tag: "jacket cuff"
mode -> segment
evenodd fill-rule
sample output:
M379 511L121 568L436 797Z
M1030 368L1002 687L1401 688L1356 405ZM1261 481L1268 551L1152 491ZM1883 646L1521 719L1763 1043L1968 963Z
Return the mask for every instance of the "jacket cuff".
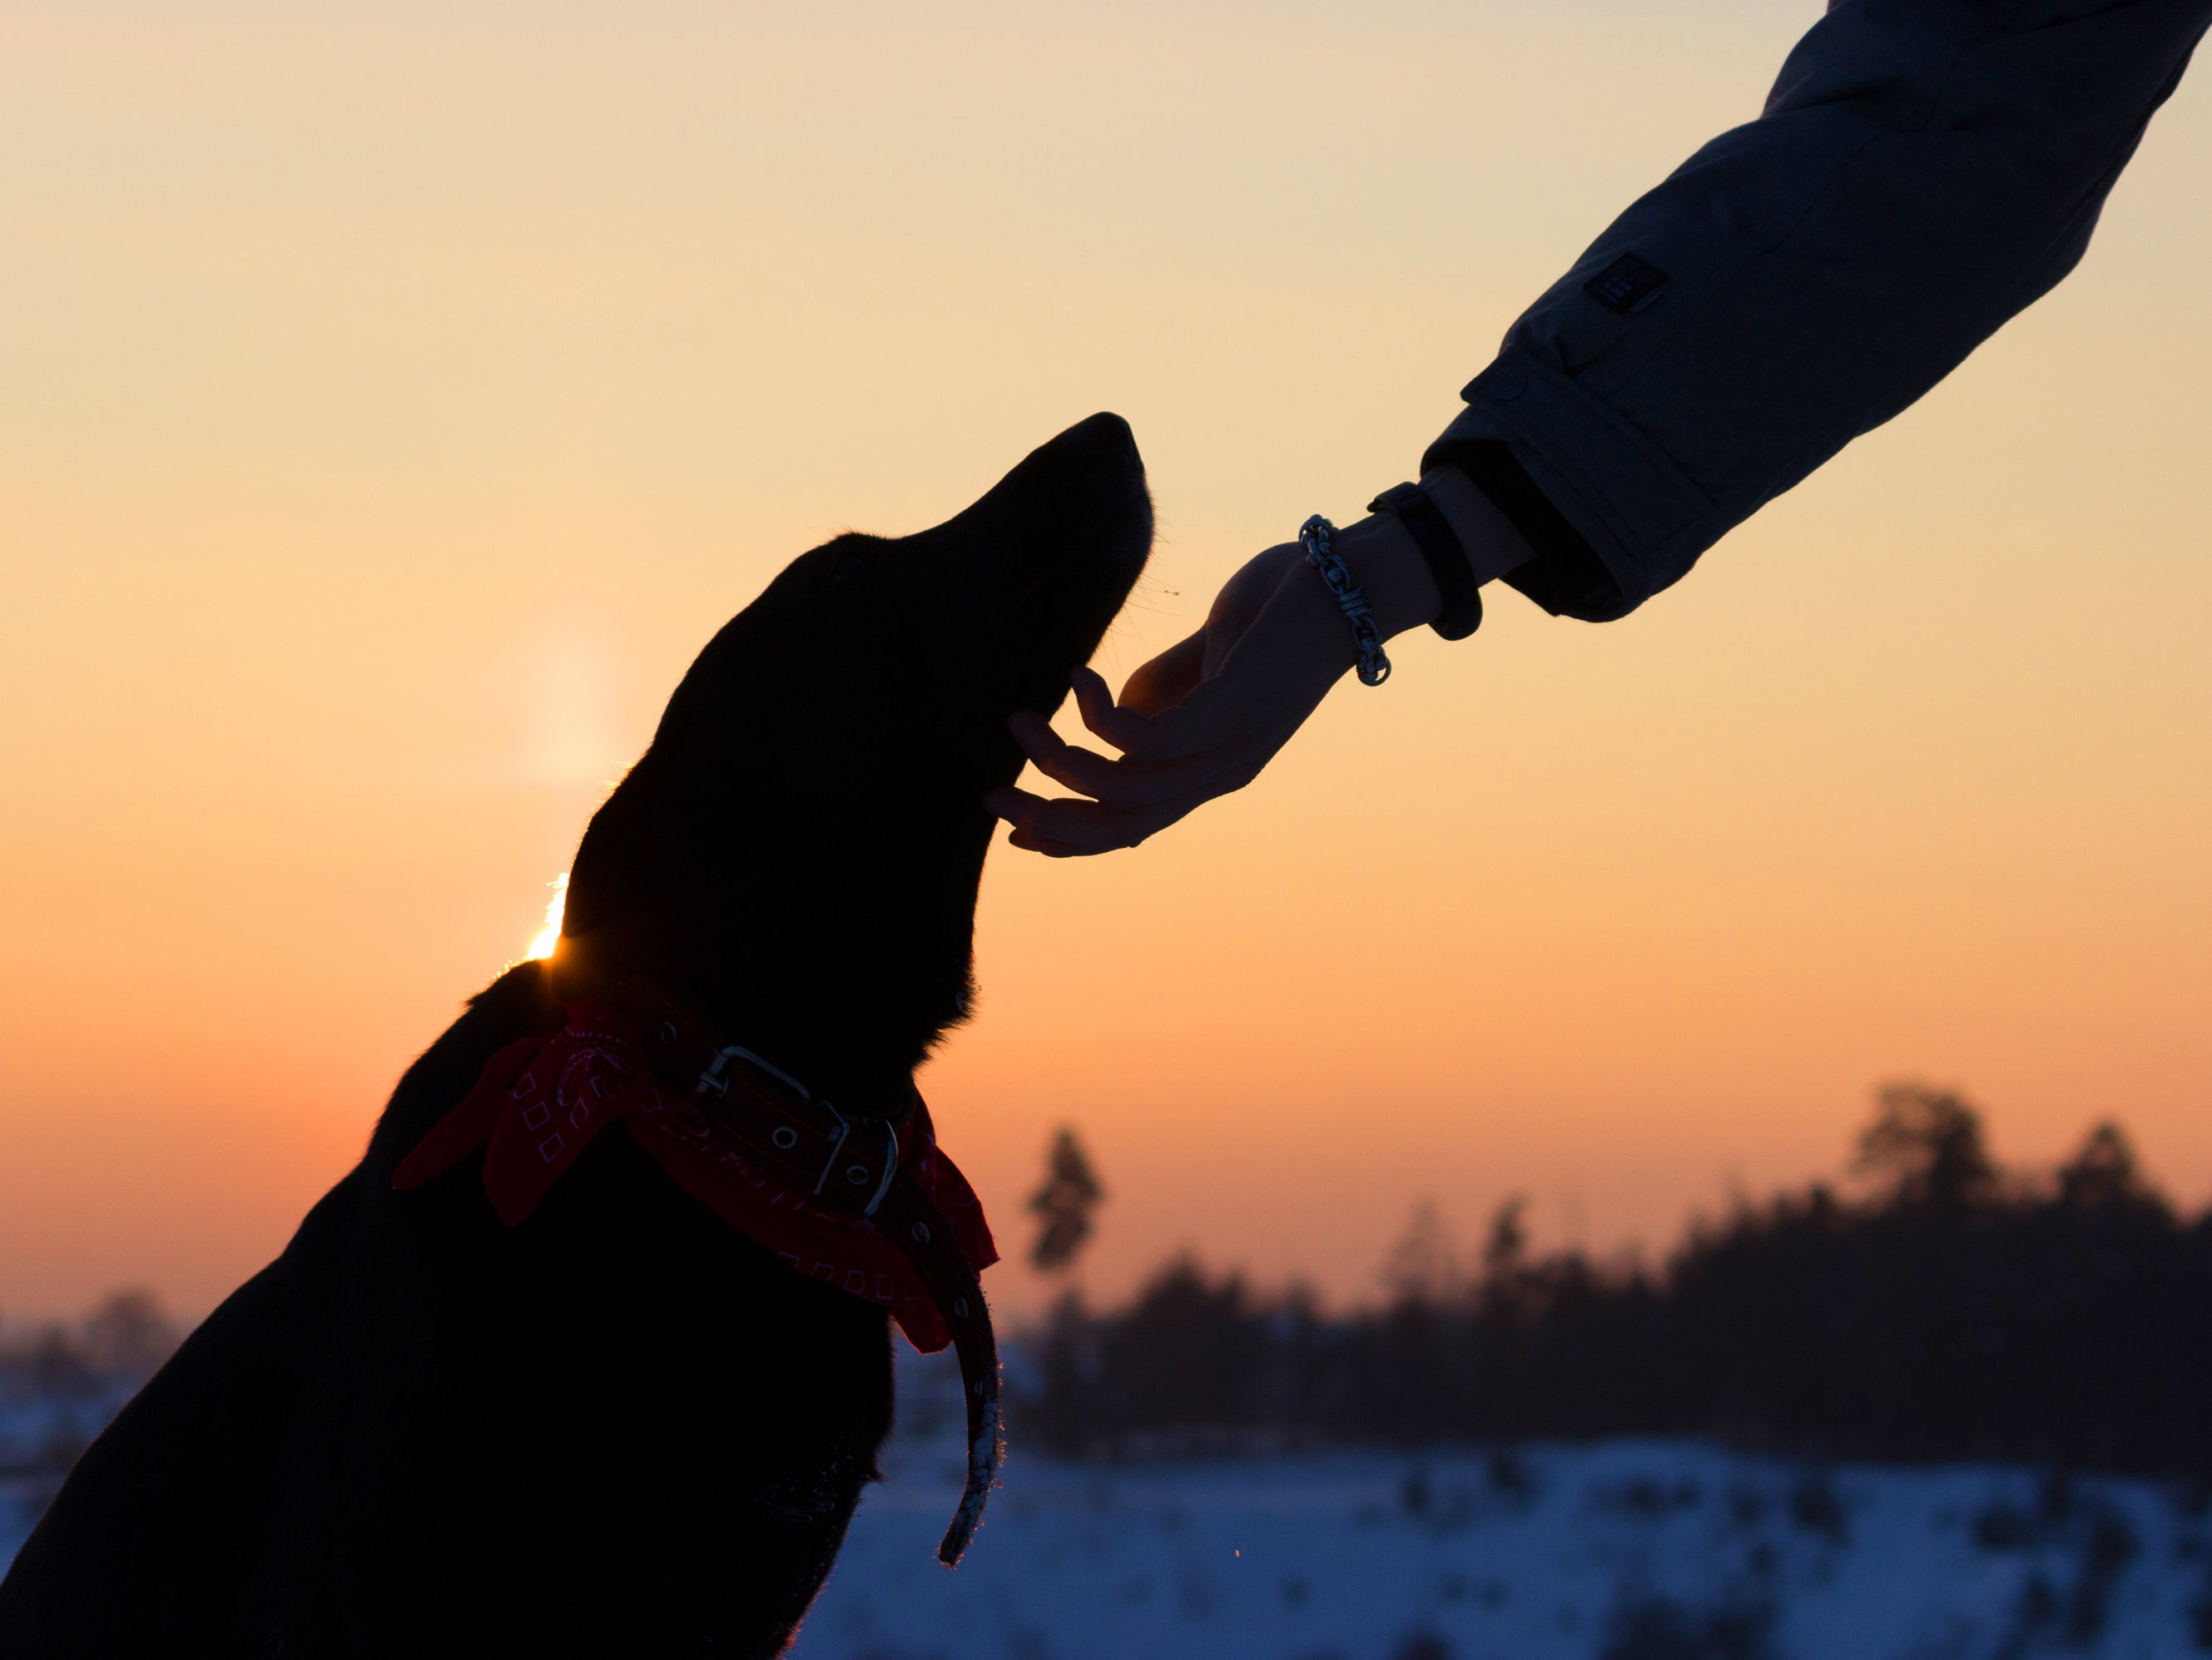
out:
M1589 621L1608 621L1625 615L1681 574L1663 555L1667 546L1713 512L1713 504L1656 447L1608 407L1559 372L1522 353L1506 353L1462 392L1468 405L1425 453L1421 466L1458 465L1518 528L1537 556L1503 579L1549 611Z

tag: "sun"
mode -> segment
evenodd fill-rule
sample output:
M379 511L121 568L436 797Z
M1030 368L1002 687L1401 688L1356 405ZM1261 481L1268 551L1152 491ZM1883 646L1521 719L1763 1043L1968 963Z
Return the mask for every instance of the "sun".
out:
M552 895L546 905L543 927L532 940L526 954L525 961L550 958L556 948L562 932L566 896L569 878L564 872L551 880Z

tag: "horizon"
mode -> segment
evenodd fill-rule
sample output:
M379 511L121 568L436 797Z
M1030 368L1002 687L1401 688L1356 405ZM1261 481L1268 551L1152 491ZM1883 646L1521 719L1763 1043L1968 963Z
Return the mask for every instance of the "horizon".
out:
M888 7L498 10L36 4L0 42L1 210L21 239L0 279L1 763L13 786L0 855L0 1316L71 1314L125 1285L201 1314L266 1262L358 1152L398 1073L501 965L530 952L588 814L639 751L691 654L787 560L849 525L898 534L943 520L1051 433L1098 408L1132 420L1163 527L1147 576L1096 660L1113 682L1192 625L1227 572L1316 510L1342 520L1412 469L1505 327L1632 198L1759 101L1817 5L1572 3L1258 9L965 6L925 24ZM1925 398L1731 534L1687 580L1617 624L1559 622L1493 588L1483 630L1459 646L1407 635L1383 692L1344 686L1259 781L1129 854L1054 864L994 847L977 918L978 1011L921 1075L948 1149L981 1189L1008 1261L985 1282L1017 1319L1053 1290L1019 1262L1047 1137L1074 1125L1110 1193L1085 1276L1113 1301L1177 1249L1342 1303L1368 1281L1424 1197L1471 1243L1503 1197L1528 1192L1537 1249L1665 1247L1694 1213L1838 1170L1881 1080L1920 1077L1981 1104L2001 1164L2051 1166L2111 1116L2178 1207L2212 1204L2212 511L2200 489L2212 339L2199 300L2212 102L2185 81L2119 184L2082 267Z
M1408 1203L1397 1231L1385 1240L1364 1285L1339 1286L1333 1298L1300 1274L1273 1278L1255 1274L1248 1264L1211 1261L1189 1245L1170 1245L1111 1297L1094 1299L1083 1267L1094 1232L1065 1268L1042 1271L1029 1267L1029 1244L1002 1231L999 1239L1006 1266L1023 1265L1042 1293L1012 1310L1008 1339L1033 1339L1060 1300L1072 1294L1095 1310L1129 1306L1160 1280L1188 1268L1212 1281L1237 1280L1261 1302L1291 1298L1308 1302L1325 1318L1343 1318L1382 1310L1403 1292L1391 1282L1401 1253L1416 1247L1442 1255L1443 1271L1472 1287L1486 1278L1482 1239L1510 1213L1525 1228L1532 1211L1530 1195L1510 1189L1487 1214L1472 1220L1449 1214L1432 1195L1417 1195ZM1597 1251L1579 1237L1539 1238L1525 1257L1529 1262L1584 1261L1602 1274L1668 1277L1676 1260L1716 1224L1727 1225L1822 1193L1878 1211L1893 1198L1895 1177L1864 1169L1863 1157L1839 1161L1835 1171L1756 1192L1735 1188L1713 1207L1695 1206L1664 1238L1632 1237ZM2045 1202L2053 1196L2069 1161L2111 1128L2132 1158L2136 1146L2124 1121L2101 1118L2087 1126L2066 1159L2027 1164L1995 1161L1996 1203ZM0 1309L0 1341L25 1329L45 1333L149 1289L134 1282L111 1286L90 1303L69 1310ZM2212 1196L2194 1207L2172 1195L2153 1171L2136 1164L2130 1168L2147 1196L2169 1209L2179 1226L2212 1221ZM1891 1080L1869 1094L1900 1088L1957 1098L1971 1112L1986 1146L1990 1116L1972 1098L1912 1080ZM179 1332L190 1329L213 1309L172 1308L155 1298L155 1310ZM1034 1236L1037 1225L1024 1220L1022 1233Z

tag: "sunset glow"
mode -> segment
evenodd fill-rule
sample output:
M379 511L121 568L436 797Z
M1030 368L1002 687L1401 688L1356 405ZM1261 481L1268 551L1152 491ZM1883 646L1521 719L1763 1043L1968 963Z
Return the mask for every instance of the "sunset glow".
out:
M553 891L546 904L543 926L532 942L524 960L544 959L552 956L561 936L568 876L564 873L553 879L551 885Z
M1096 665L1114 683L1200 620L1228 572L1317 511L1345 522L1416 466L1508 325L1624 204L1760 100L1820 0L1500 0L1489 5L791 7L88 7L25 0L0 32L0 1313L76 1309L125 1284L203 1311L267 1261L360 1152L394 1082L545 915L531 955L551 950L578 837L700 647L794 556L848 527L903 535L957 512L1031 447L1097 409L1127 417L1149 465L1161 542ZM2211 236L2212 74L2202 67L2153 124L2080 269L1913 408L1734 532L1687 580L1617 624L1569 623L1497 590L1473 639L1401 635L1387 688L1343 685L1259 781L1129 854L1062 864L994 848L977 923L978 1008L921 1077L940 1132L1002 1230L992 1294L1016 1315L1057 1292L1024 1265L1029 1193L1056 1127L1077 1126L1109 1195L1081 1281L1113 1296L1176 1249L1356 1299L1422 1197L1471 1249L1498 1201L1525 1192L1536 1240L1659 1249L1692 1211L1838 1169L1880 1079L1955 1083L1986 1104L2002 1160L2049 1163L2109 1114L2179 1201L2212 1195L2212 319L2199 293Z

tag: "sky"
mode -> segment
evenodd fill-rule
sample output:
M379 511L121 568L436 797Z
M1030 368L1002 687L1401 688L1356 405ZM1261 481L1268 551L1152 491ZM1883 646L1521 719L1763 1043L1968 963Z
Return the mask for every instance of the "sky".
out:
M1030 447L1098 408L1127 417L1148 461L1162 531L1149 575L1097 659L1113 680L1191 628L1236 565L1317 510L1344 522L1413 468L1510 321L1626 204L1711 135L1751 116L1814 3L1567 0L1260 5L117 4L16 0L0 21L0 1316L64 1311L128 1284L199 1313L264 1262L356 1157L398 1072L533 935L579 834L700 645L789 558L846 526L905 534L963 507ZM2081 270L1922 402L1728 538L1685 582L1616 624L1559 621L1502 592L1468 642L1406 635L1382 691L1345 684L1258 783L1128 854L1066 864L995 850L978 919L981 1012L922 1077L941 1129L1015 1249L1051 1131L1077 1126L1111 1192L1083 1282L1112 1298L1176 1249L1355 1300L1421 1199L1471 1244L1505 1195L1527 1194L1539 1243L1660 1251L1690 1215L1840 1168L1881 1079L1957 1085L1986 1106L2001 1158L2047 1165L2109 1114L2177 1200L2212 1201L2212 578L2202 456L2211 431L2211 101L2198 74L2155 121ZM1034 1310L1051 1289L1018 1265L993 1271L1002 1306Z

